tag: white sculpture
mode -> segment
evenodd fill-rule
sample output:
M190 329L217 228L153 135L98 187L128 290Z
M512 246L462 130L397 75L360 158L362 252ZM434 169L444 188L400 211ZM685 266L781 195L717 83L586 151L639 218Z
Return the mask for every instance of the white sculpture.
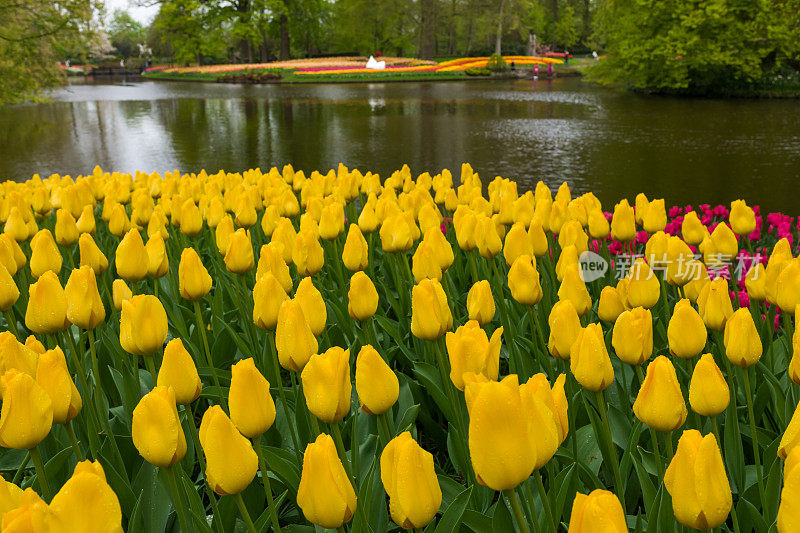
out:
M381 60L382 61L378 61L371 55L368 60L365 68L370 69L380 70L385 69L385 61Z

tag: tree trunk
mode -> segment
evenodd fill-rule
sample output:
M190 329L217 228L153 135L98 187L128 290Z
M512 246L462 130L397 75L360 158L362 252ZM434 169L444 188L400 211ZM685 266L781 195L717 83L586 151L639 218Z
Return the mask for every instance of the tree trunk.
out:
M241 56L240 58L241 62L246 63L252 62L252 49L251 44L248 39L242 39L240 42L240 52ZM239 20L242 25L248 25L249 11L250 9L249 0L244 0L237 4L237 8Z
M474 0L470 0L467 10L468 15L467 30L467 41L464 53L465 57L469 55L471 51L474 35L475 7Z
M495 45L495 54L502 54L502 42L503 20L503 15L505 0L501 0L500 5L498 17L497 31Z
M282 13L280 16L280 60L286 60L290 59L290 38L288 30L288 16Z
M421 8L420 37L420 56L425 59L430 59L434 56L435 44L435 0L421 0L420 4Z

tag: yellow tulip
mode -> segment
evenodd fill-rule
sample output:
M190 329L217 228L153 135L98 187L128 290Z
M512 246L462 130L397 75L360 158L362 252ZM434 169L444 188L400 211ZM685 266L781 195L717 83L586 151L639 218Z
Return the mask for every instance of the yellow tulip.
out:
M12 369L6 371L0 378L0 388L3 394L2 410L0 412L0 446L7 448L20 449L32 449L49 434L53 420L53 405L48 393L30 375Z
M350 378L349 351L335 346L330 348L325 353L312 355L303 370L301 376L305 398L309 411L322 421L330 424L342 419L350 411L350 406L352 386Z
M468 443L471 461L478 483L500 491L514 488L529 477L533 471L537 461L536 450L537 429L533 424L531 413L535 396L525 387L520 387L517 375L509 375L500 382L490 381L485 382L475 381L468 384L465 391L465 398L469 414Z
M209 293L212 286L212 279L202 262L196 251L192 247L186 248L182 251L178 269L179 292L182 298L189 300L197 300L203 297Z
M428 229L423 238L423 242L427 248L431 251L436 258L442 271L446 271L452 264L454 260L454 254L450 243L442 232L440 227L437 227Z
M611 323L615 322L625 309L618 291L614 286L607 286L602 289L598 305L598 316L602 321Z
M745 369L756 364L759 360L763 352L762 343L751 314L748 308L740 308L732 314L725 325L724 334L724 344L727 358L735 365Z
M133 295L131 289L127 285L124 280L117 279L112 282L112 293L114 306L117 311L121 310L123 302L131 299Z
M689 391L689 400L692 410L700 415L713 417L725 411L728 406L730 399L729 388L722 373L716 363L712 354L708 353L703 355L696 364L692 374Z
M169 272L169 260L163 238L159 235L154 236L149 239L145 246L147 257L148 270L147 275L152 278L161 278Z
M587 327L580 329L575 340L570 349L570 368L577 381L586 389L595 392L601 391L608 387L614 380L614 371L606 347L600 324L589 324Z
M288 296L281 285L273 275L272 272L268 272L257 280L253 290L253 296L254 304L252 317L255 325L262 329L274 330L277 324L279 311L281 306Z
M390 500L389 506L393 521L404 529L423 528L433 519L441 506L442 494L434 468L433 455L421 448L407 430L393 439L386 445L380 457L381 480Z
M255 265L252 245L250 239L250 235L243 229L238 229L231 235L224 259L227 271L237 274L244 274L251 270Z
M372 317L377 310L379 297L378 293L368 275L361 271L357 271L351 278L348 294L348 310L350 317L356 320L364 321Z
M203 221L201 214L192 197L184 201L180 208L179 226L181 233L190 237L196 236L202 231Z
M502 250L502 238L498 231L497 225L493 219L488 217L479 217L475 230L475 243L480 255L487 259L494 258Z
M13 278L6 268L0 263L0 311L3 312L8 311L18 299L20 294L17 286Z
M12 207L4 226L4 232L12 237L15 241L20 242L27 240L30 234L27 224L23 217L22 213L17 206Z
M276 241L273 241L261 247L256 274L256 282L265 275L270 272L282 286L284 292L288 294L293 289L293 283L288 266L284 260L283 255L283 245Z
M443 273L437 255L429 245L424 240L418 246L412 257L412 273L417 284L424 279L435 279L441 281Z
M192 357L184 346L181 338L174 338L165 346L163 358L157 376L157 387L171 387L174 391L176 403L180 405L188 405L200 396L202 384Z
M67 298L64 290L61 286L57 276L53 271L45 271L37 281L30 286L28 303L25 318L26 327L33 332L41 334L51 334L65 329L70 325L67 316Z
M710 284L711 280L707 269L703 263L694 259L687 264L692 268L697 267L699 273L695 276L693 280L688 282L683 288L685 297L693 303L697 303L701 292L702 292L706 285Z
M33 350L26 344L20 343L14 335L8 331L0 332L0 375L11 369L15 369L20 372L28 374L32 377L36 376L38 361L38 353ZM0 391L0 398L2 395L2 391Z
M545 255L548 250L548 243L541 220L534 215L534 217L531 222L528 233L533 247L534 254L537 258Z
M202 419L199 431L199 439L206 458L206 480L211 488L219 495L237 494L243 491L253 480L258 470L258 459L250 441L239 432L220 406L214 405L207 410Z
M118 246L115 255L115 262L117 273L120 277L130 282L137 282L144 278L148 273L149 262L146 248L139 232L134 228L127 232Z
M653 348L653 321L650 311L641 307L636 307L630 310L622 312L614 323L612 338L612 345L617 356L624 362L631 365L638 365L648 360L652 354Z
M344 207L341 203L331 203L323 208L320 217L320 236L325 240L334 240L338 235L344 231L345 220Z
M322 432L314 442L307 446L304 454L301 478L297 494L297 503L308 521L322 527L335 529L350 521L355 511L357 502L355 492L338 455L332 437Z
M762 301L766 299L766 272L763 263L757 262L747 272L745 280L745 286L750 300L755 301Z
M51 520L51 513L48 506L33 489L29 487L23 491L17 508L9 511L5 513L2 519L2 524L0 528L5 533L49 533L51 530L50 526Z
M78 240L80 255L80 266L89 266L94 270L96 275L102 275L108 267L109 263L107 258L99 248L92 237L89 233L82 233Z
M39 356L36 374L36 382L47 393L51 400L53 409L53 423L64 424L74 418L80 411L82 407L82 399L73 381L67 366L66 360L60 346L48 351Z
M406 251L413 245L412 229L407 219L402 213L398 213L387 218L381 226L380 231L381 245L383 250L388 253Z
M482 280L472 285L468 292L467 299L467 309L470 320L477 320L481 326L491 322L495 313L495 304L491 289L491 286L487 280Z
M78 269L73 270L64 288L67 304L66 318L80 329L92 330L105 320L106 313L98 289L94 270L88 266L83 266Z
M89 234L93 235L96 231L96 224L94 216L94 206L90 205L85 205L81 214L76 223L77 230L81 235L85 234Z
M524 224L520 223L515 223L508 232L505 238L503 249L504 259L509 267L513 265L517 258L524 255L533 256L533 247L526 228Z
M642 225L645 231L651 233L664 230L666 226L667 218L664 198L650 201L642 217Z
M232 374L229 393L230 418L240 433L251 439L257 438L268 430L275 421L276 413L274 402L270 394L270 384L258 370L252 358L247 358L238 362L231 367Z
M226 214L217 225L214 232L215 234L215 242L219 253L225 256L226 253L230 244L230 239L235 230L233 219L228 215Z
M744 200L733 200L731 204L729 219L733 232L737 235L748 235L756 229L756 225L755 214L752 208L749 207Z
M20 501L23 493L22 489L13 483L4 479L2 475L0 475L0 523L2 523L2 519L5 514L16 509L20 506Z
M307 229L302 229L297 233L292 252L292 259L298 270L298 274L302 276L312 276L321 270L324 264L324 251L315 233Z
M538 271L536 267L534 256L523 254L516 258L510 268L508 274L508 286L515 301L528 306L536 305L541 299L543 294Z
M43 344L33 335L29 335L26 339L24 346L39 355L43 354L46 350ZM0 332L0 338L4 335ZM2 374L1 370L0 374Z
M649 427L664 432L669 432L679 428L685 421L688 413L674 367L669 359L664 356L658 356L648 365L646 375L633 406L633 411L637 418Z
M447 331L451 329L453 318L443 288L437 280L424 279L412 288L412 321L411 326L412 334L418 338L425 340L434 340L439 338Z
M800 258L794 258L786 264L777 278L776 287L777 304L782 311L791 313L800 302Z
M52 271L56 274L59 274L62 266L62 257L54 240L49 230L43 229L37 233L31 241L30 271L35 278L40 278L46 271Z
M327 311L325 302L320 292L314 285L311 278L306 277L298 285L294 299L299 302L305 316L312 331L315 336L319 335L324 331L327 319Z
M623 242L632 241L636 235L634 212L627 199L622 199L615 207L610 226L610 234L612 238Z
M728 284L725 279L718 277L703 287L697 299L698 311L702 318L707 328L719 331L724 330L727 320L729 320L733 314L732 305L728 290Z
M142 397L133 412L132 423L132 436L133 442L139 453L144 459L155 466L165 468L173 465L182 459L187 450L186 441L177 411L175 392L171 387L158 386Z
M790 533L796 530L797 526L800 521L800 510L797 505L798 491L800 484L800 471L797 467L800 462L800 451L794 450L787 459L784 466L784 479L777 519L777 529L779 533Z
M709 237L711 241L713 249L720 257L724 261L729 261L737 255L738 251L738 242L736 236L728 225L724 223L719 223Z
M561 228L561 230L558 235L558 240L559 244L563 249L569 246L574 246L579 257L583 252L588 250L588 237L579 221L574 219L566 222Z
M367 202L358 217L358 224L363 233L370 233L377 229L379 222L375 214L374 206L368 202Z
M356 361L355 380L356 390L362 410L368 414L380 415L390 410L397 400L399 393L399 382L396 375L386 363L374 347L368 344L363 346L359 352Z
M0 265L4 267L11 276L15 275L18 270L18 267L16 259L16 254L14 246L18 246L14 240L7 234L3 233L0 236ZM22 258L26 260L24 252L22 253Z
M248 229L256 223L257 219L257 214L255 208L252 203L246 195L241 195L235 212L235 221L238 226Z
M627 304L631 307L637 307L652 308L658 301L660 297L660 284L658 279L652 271L650 267L642 258L637 258L628 274Z
M282 303L278 313L278 321L276 327L276 346L280 363L283 368L291 371L300 372L306 364L311 356L318 351L318 343L306 319L299 301L288 299Z
M466 324L456 329L455 333L447 332L445 341L450 362L450 379L459 390L465 390L464 375L469 372L483 375L491 380L497 380L499 373L499 359L501 347L502 327L495 330L490 340L485 332L476 320L471 320Z
M580 319L573 305L569 300L556 302L552 308L548 320L550 332L548 346L550 354L555 358L564 360L569 359L571 347L577 338L581 329Z
M132 355L151 356L163 347L168 331L168 324L166 312L161 302L157 297L150 295L137 295L127 300L122 302L120 325L120 344L125 351Z
M118 498L107 482L103 468L98 461L92 462L87 460L77 463L72 475L53 498L49 507L49 525L51 533L97 532L112 533L122 533L122 512Z
M364 270L368 265L369 261L368 244L357 224L350 224L346 240L343 248L342 259L344 266L349 270L353 272Z
M667 328L667 338L671 354L681 358L688 359L700 354L704 350L707 339L707 330L700 315L691 305L689 299L681 299L675 306Z
M664 478L664 484L672 499L673 511L678 522L688 527L701 530L714 529L726 521L732 505L732 498L730 486L717 442L713 434L702 436L697 430L685 430L679 440L677 450L666 471Z
M70 212L60 208L56 213L55 234L56 243L67 248L77 242L79 234L75 219Z
M684 217L681 228L681 233L685 242L690 245L696 246L700 244L705 237L707 230L698 217L696 211L689 211Z
M532 425L536 430L537 437L534 442L536 459L533 470L541 469L552 457L563 440L564 432L560 418L561 414L556 410L555 398L546 376L540 373L531 377L526 383L521 385L521 389L525 389L522 393L530 393L531 397L528 415Z
M619 500L616 495L609 491L600 489L596 489L587 495L576 493L571 513L569 525L569 533L628 533L628 529L623 509Z
M558 290L558 296L561 301L567 300L571 302L579 316L583 316L591 309L592 303L591 297L582 278L579 267L576 263L565 270L564 278Z

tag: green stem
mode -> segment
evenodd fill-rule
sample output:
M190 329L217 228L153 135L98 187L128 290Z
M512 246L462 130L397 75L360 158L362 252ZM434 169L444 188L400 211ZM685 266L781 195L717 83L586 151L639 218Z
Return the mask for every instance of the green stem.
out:
M360 410L356 410L352 416L351 436L350 447L350 460L355 480L358 481L359 477L359 450L358 441L359 443L358 434L358 416Z
M537 485L538 492L544 508L550 530L554 533L556 533L557 529L553 515L549 499L546 492L541 475L540 471L536 470L534 473L534 477Z
M270 351L270 357L274 366L278 390L287 424L289 427L292 440L294 445L298 463L302 465L301 454L299 443L299 439L296 428L292 423L293 418L291 416L286 398L285 391L280 371L280 367L275 349L275 345L274 332L269 331L267 341Z
M758 436L756 427L752 395L749 374L749 368L744 368L742 372L745 388L752 442L753 452L755 461L758 484L759 496L760 496L762 509L765 507L766 499L761 462L760 458Z
M260 436L252 439L254 448L257 455L261 471L263 483L267 499L268 506L273 526L276 532L280 532L280 525L277 511L272 494L270 482L268 476L267 465L263 455Z
M79 444L72 427L71 421L67 420L65 424L65 429L67 433L77 459L79 462L84 460L84 456L80 448Z
M213 361L210 350L207 338L205 326L200 308L199 301L195 300L193 302L197 327L200 331L201 337L203 341L206 358L206 361L212 374L212 378L216 387L220 390L220 395L224 397Z
M102 423L101 413L102 409L95 408L94 410L90 409L87 418L89 445L92 456L96 461L99 457L98 453L99 445L95 441L98 432L97 423L105 428L105 424ZM78 355L77 349L68 331L64 332L64 335L68 340L69 351L82 388L84 397L91 395L95 399L97 394L90 392L85 372ZM90 339L90 343L94 346L93 335ZM95 407L98 402L95 401ZM99 418L96 421L95 417Z
M393 437L393 432L389 428L386 415L385 413L378 415L378 427L383 447L385 447Z
M155 368L154 356L143 356L146 366L151 375L154 389L157 385L157 372Z
M353 480L353 477L349 461L347 457L338 421L336 421L330 425L336 447L339 456L345 469L349 479Z
M531 320L533 333L536 335L540 350L537 352L541 355L541 359L545 362L544 366L546 366L549 378L552 379L555 375L550 357L541 327L537 311L535 306L531 305L529 308L529 313Z
M38 444L29 450L30 455L34 463L41 490L47 502L51 500L52 495L49 483L47 479L43 461Z
M666 449L669 462L671 462L674 456L674 447L672 439L672 433L666 433L664 434L666 445Z
M24 459L18 468L14 476L12 481L15 485L19 485L27 466L31 459L30 451L27 451Z
M206 463L204 454L201 450L201 446L199 438L199 434L192 411L185 404L183 407L184 412L189 423L189 428L191 432L191 436L196 455L200 464L203 475L205 477L206 467ZM214 516L216 517L220 516L218 511L216 495L208 484L204 482L205 489L209 499ZM216 528L220 529L219 524Z
M13 314L12 308L10 308L3 312L7 322L9 328L14 335L19 341L19 334L15 318Z
M167 475L169 487L172 495L174 505L182 531L186 533L192 531L188 526L188 522L185 513L185 509L182 502L180 493L174 472L173 467L165 468Z
M513 514L520 530L524 533L529 533L528 525L524 519L518 498L514 489L508 489L503 491L503 494L509 499Z
M608 420L606 404L603 391L597 391L596 396L601 416L602 421L605 427L605 438L611 459L611 466L615 481L615 488L621 502L624 511L625 508L624 487L621 476L619 462L611 434L610 424Z

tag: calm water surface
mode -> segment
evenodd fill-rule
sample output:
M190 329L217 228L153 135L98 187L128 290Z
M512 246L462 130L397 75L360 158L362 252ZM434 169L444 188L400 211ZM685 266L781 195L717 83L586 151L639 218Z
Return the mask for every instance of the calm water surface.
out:
M15 106L0 112L0 179L25 179L34 173L86 174L97 164L108 170L239 170L291 163L298 169L328 169L340 163L385 175L406 163L416 172L456 169L466 160L487 180L497 175L514 178L526 187L543 178L552 188L566 180L579 191L593 190L607 205L643 190L651 197L665 197L668 203L727 203L740 196L765 208L800 214L796 185L800 174L800 100L695 100L641 96L604 89L573 79L543 81L248 86L102 79L97 82L70 86L54 93L52 103Z

